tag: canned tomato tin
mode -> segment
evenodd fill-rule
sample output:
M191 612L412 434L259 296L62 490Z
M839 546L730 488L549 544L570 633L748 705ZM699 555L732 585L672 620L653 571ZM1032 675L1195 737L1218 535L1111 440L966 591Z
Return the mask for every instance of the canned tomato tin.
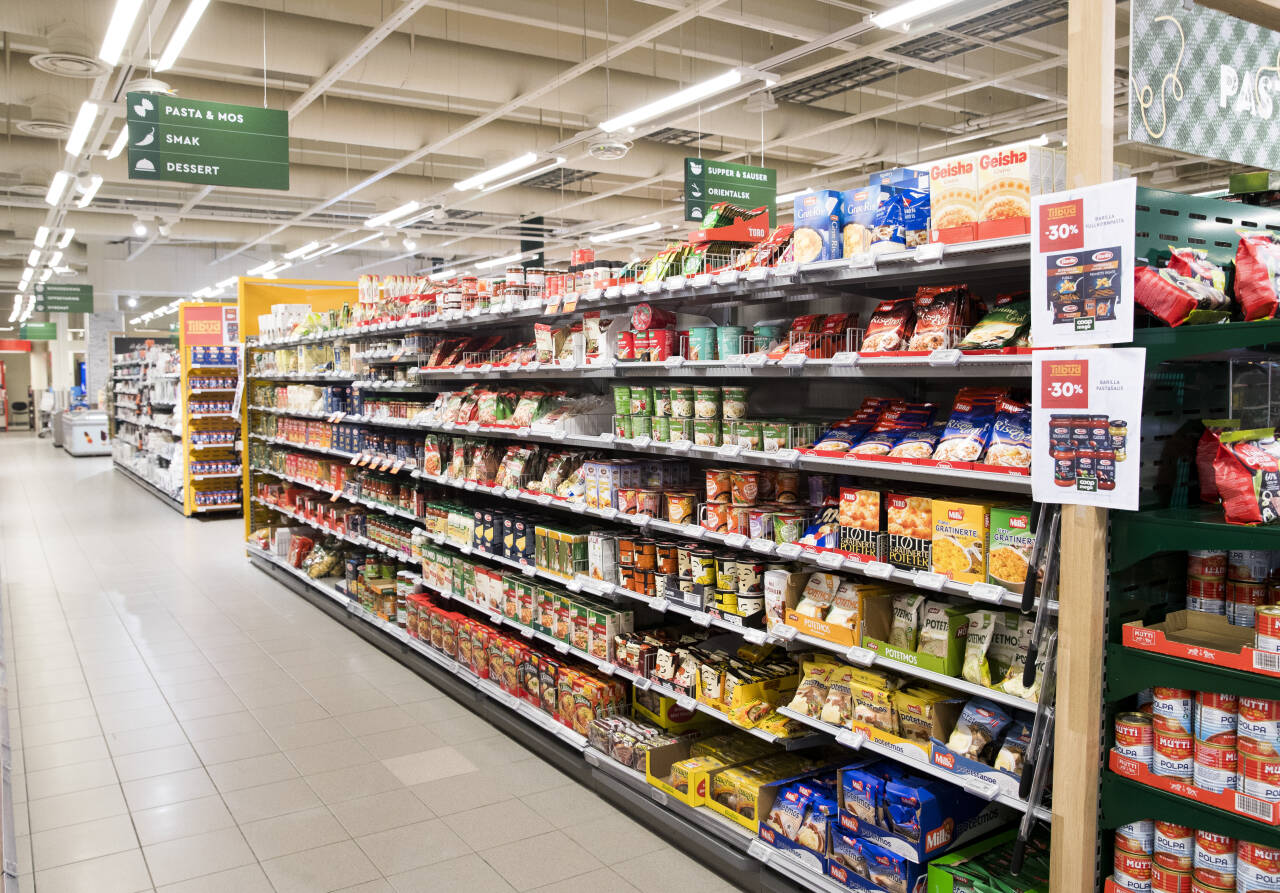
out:
M722 389L722 407L723 417L727 419L740 419L745 418L747 411L748 389L740 386L727 386Z
M1139 761L1149 767L1152 761L1153 745L1153 727L1151 717L1143 713L1125 712L1117 715L1114 722L1115 750L1122 755Z
M738 506L754 506L758 498L759 486L759 473L751 470L734 469L730 474L730 490L731 502Z
M1232 626L1255 627L1255 608L1266 604L1268 596L1268 587L1266 583L1247 582L1228 579L1226 583L1226 615Z
M721 533L727 533L730 526L731 506L727 504L706 504L705 509L705 518L702 526L711 531Z
M1266 582L1270 576L1272 561L1272 552L1265 550L1230 550L1227 555L1227 579L1251 582Z
M679 551L677 545L670 543L658 543L656 549L656 571L661 574L674 576L679 574Z
M615 436L621 438L631 438L633 435L632 418L629 414L624 416L615 416Z
M776 513L774 517L775 524L774 539L779 544L795 543L803 536L806 520L804 514L792 513Z
M1202 883L1234 891L1237 860L1236 853L1236 839L1201 830L1196 830L1193 863L1193 878Z
M633 385L628 388L629 396L630 414L634 416L648 416L652 414L654 398L652 386Z
M673 419L692 419L694 415L694 394L692 386L672 385L670 389L670 414Z
M1280 700L1252 698L1243 696L1238 699L1237 716L1238 747L1242 752L1255 753L1261 755L1276 755L1280 750Z
M1225 578L1227 570L1227 552L1219 550L1193 550L1188 552L1187 573L1192 576Z
M740 597L744 596L763 595L763 577L765 570L764 564L748 558L738 560L736 565L737 575L737 590Z
M719 420L713 419L698 419L693 422L694 428L693 442L700 446L719 446L721 442L721 433Z
M1119 826L1116 830L1114 840L1115 848L1133 854L1150 856L1154 850L1155 833L1154 820L1141 820Z
M1253 893L1257 891L1269 891L1280 890L1280 849L1264 846L1243 840L1238 843L1236 872L1237 890Z
M652 437L652 417L648 415L634 415L631 417L632 427L632 436L637 438L642 437Z
M707 469L705 473L706 491L706 503L728 503L731 498L731 488L732 472L727 469Z
M1275 653L1280 653L1280 605L1265 605L1258 608L1255 615L1256 626L1255 637L1255 648L1260 651Z
M1193 765L1193 783L1198 787L1217 793L1236 789L1238 784L1238 755L1234 743L1227 745L1214 744L1196 739L1194 744Z
M1236 893L1236 888L1234 884L1226 886L1222 886L1212 883L1197 877L1193 873L1190 893Z
M1186 582L1187 608L1191 610L1211 614L1224 614L1226 609L1226 591L1227 583L1223 577L1198 577L1188 576Z
M1280 756L1263 756L1239 752L1239 788L1242 793L1269 802L1280 802Z
M737 585L737 566L735 554L730 553L716 554L714 559L716 576L715 588L719 590L733 590L736 595Z
M774 500L779 503L786 504L796 504L799 500L799 472L779 470L776 474Z
M1113 880L1117 886L1126 891L1140 891L1140 893L1148 893L1151 889L1152 860L1150 854L1133 854L1116 847L1114 854L1114 863Z
M670 523L683 524L692 523L695 503L695 498L691 493L675 492L664 494L666 506L666 518Z
M1191 893L1192 887L1192 877L1190 868L1179 869L1163 865L1157 859L1153 859L1151 889L1153 893Z
M635 514L637 502L637 491L632 488L621 488L616 491L616 508L620 514Z
M665 443L671 441L671 424L672 420L666 417L658 417L654 416L651 420L652 437L654 441Z
M1176 870L1191 871L1194 852L1194 832L1190 827L1157 820L1154 824L1154 859L1159 864Z
M1198 739L1216 744L1235 744L1237 721L1238 700L1235 695L1209 692L1195 692L1194 731Z
M690 564L693 583L703 586L713 587L715 582L715 562L713 553L709 550L695 550L690 553Z
M1154 774L1186 781L1192 781L1193 773L1194 738L1189 734L1180 734L1164 732L1156 729L1153 735L1153 755L1151 769Z
M613 390L615 414L621 416L631 414L631 389L629 385L614 385Z
M641 489L636 492L636 511L641 514L645 514L651 517L657 517L661 514L662 494L661 490Z
M648 538L635 540L635 565L636 570L652 573L657 569L656 548L656 541Z
M1177 722L1185 732L1190 733L1193 727L1192 722L1194 702L1192 692L1184 689L1156 686L1153 690L1153 698L1152 711L1154 716L1173 720ZM1159 722L1156 729L1159 730Z
M1162 716L1153 715L1152 718L1154 731L1180 735L1190 735L1193 725L1191 722Z

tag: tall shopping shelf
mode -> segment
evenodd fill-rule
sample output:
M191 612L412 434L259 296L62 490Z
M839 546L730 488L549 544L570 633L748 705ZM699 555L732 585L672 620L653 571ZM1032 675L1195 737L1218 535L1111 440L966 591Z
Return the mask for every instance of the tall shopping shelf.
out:
M178 309L181 363L181 386L179 395L184 421L182 443L184 465L183 512L188 516L239 512L242 505L240 481L243 468L241 430L240 394L242 385L238 304L223 303L184 302Z
M1280 360L1280 319L1139 329L1133 343L1148 351L1142 427L1143 502L1139 512L1111 512L1104 705L1105 731L1101 793L1101 825L1109 834L1100 841L1101 877L1110 875L1112 847L1109 832L1122 824L1153 818L1272 847L1280 846L1280 804L1267 804L1239 794L1212 797L1194 786L1173 785L1144 773L1111 752L1115 714L1134 709L1138 692L1158 686L1280 700L1280 662L1261 655L1251 660L1194 648L1184 657L1149 649L1163 646L1126 634L1126 623L1157 624L1184 605L1188 550L1280 550L1280 527L1227 525L1221 506L1200 504L1194 450L1203 429L1201 419L1239 418L1240 374L1249 367L1269 377ZM1230 266L1241 233L1280 229L1280 211L1143 189L1139 197L1137 255L1155 264L1167 260L1169 245L1204 248L1219 265ZM1280 419L1273 414L1265 424L1275 426Z
M182 404L178 398L181 372L178 350L169 344L145 342L115 355L108 383L110 394L108 403L111 416L113 466L175 510L182 510L184 488L182 438L183 423Z

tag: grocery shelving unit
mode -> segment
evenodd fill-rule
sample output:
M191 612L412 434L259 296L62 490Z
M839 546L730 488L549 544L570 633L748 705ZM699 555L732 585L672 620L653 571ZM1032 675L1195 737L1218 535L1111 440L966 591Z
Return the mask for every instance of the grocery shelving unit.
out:
M108 386L110 394L109 409L112 431L113 466L170 507L182 512L184 487L181 474L183 417L181 401L177 399L179 376L179 353L171 344L161 342L114 355Z
M239 483L243 465L243 455L237 399L241 386L238 320L238 304L187 302L179 306L178 315L181 338L181 385L179 394L184 420L182 447L184 483L183 511L185 515L223 515L240 511L242 506Z

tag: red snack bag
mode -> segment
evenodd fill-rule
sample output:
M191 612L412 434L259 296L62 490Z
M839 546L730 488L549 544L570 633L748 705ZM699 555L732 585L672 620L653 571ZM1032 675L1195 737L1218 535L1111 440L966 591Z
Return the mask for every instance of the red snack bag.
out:
M960 341L965 320L965 306L964 293L960 288L941 292L935 295L926 306L921 307L918 301L916 307L917 321L907 349L914 351L925 351L953 347Z
M1195 279L1219 292L1225 292L1226 284L1226 274L1224 270L1209 260L1207 252L1202 249L1169 247L1172 254L1167 267L1180 275Z
M289 561L292 566L296 568L301 568L302 562L310 552L314 546L314 540L306 536L294 535L291 539L290 544Z
M1175 327L1183 323L1190 312L1199 306L1199 300L1185 287L1185 283L1194 282L1167 269L1158 269L1148 266L1137 266L1135 270L1135 299L1139 305L1169 325Z
M1263 450L1255 441L1275 433L1271 429L1226 432L1220 435L1218 448L1214 461L1214 477L1228 523L1247 524L1274 523L1280 516L1280 465L1275 457Z
M877 305L868 323L863 340L861 350L867 352L895 351L905 349L911 329L915 311L913 299L901 299L894 301L885 301Z
M1197 443L1195 459L1199 480L1199 493L1201 501L1208 503L1218 503L1220 499L1215 477L1214 463L1219 447L1219 438L1223 431L1237 429L1241 421L1230 419L1204 419L1205 430Z
M1236 253L1235 295L1243 310L1245 321L1271 318L1275 316L1280 299L1280 235L1268 232L1242 235Z

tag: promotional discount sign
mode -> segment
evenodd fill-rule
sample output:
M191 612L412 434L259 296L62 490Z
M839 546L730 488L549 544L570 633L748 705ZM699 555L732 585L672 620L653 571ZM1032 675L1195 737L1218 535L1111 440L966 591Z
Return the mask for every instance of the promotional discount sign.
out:
M1145 348L1035 351L1032 367L1032 480L1034 500L1049 503L1091 505L1104 508L1135 510L1139 507L1140 432L1145 360Z
M1131 342L1134 321L1133 282L1136 179L1131 179L1032 197L1031 336L1035 347L1061 347Z

